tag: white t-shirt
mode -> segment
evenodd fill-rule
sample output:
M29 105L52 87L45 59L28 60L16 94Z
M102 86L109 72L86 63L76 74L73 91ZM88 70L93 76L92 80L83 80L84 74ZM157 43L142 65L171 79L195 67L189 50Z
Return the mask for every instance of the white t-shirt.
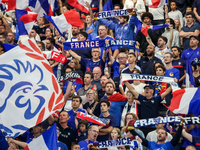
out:
M146 84L145 83L141 83L138 85L134 85L133 83L131 84L139 94L142 94L144 90L143 88L144 88ZM125 92L126 93L129 89L126 87Z
M164 49L159 49L156 45L155 50L155 56L162 60L162 62L164 62L164 58L163 60L164 55L166 52L170 52L171 54L171 50L167 47Z

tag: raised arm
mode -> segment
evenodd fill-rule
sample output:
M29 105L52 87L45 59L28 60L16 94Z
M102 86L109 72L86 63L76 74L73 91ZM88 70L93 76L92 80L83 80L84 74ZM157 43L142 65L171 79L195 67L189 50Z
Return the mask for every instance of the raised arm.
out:
M0 17L1 17L4 24L6 28L6 31L7 33L12 32L11 28L9 24L5 18L5 17L0 11Z
M170 88L169 86L165 92L161 94L161 99L165 99L163 98L168 95L171 91L171 85Z
M69 54L75 58L76 59L80 61L81 61L81 56L77 55L76 53L71 50L68 50Z
M171 141L172 146L174 146L179 142L181 135L183 126L183 122L182 120L177 131L175 135Z
M183 133L182 131L182 136L192 143L192 135L188 133L185 131Z
M69 81L68 84L66 91L66 93L64 94L64 98L65 104L69 98L69 95L72 88L72 85L73 81Z
M133 93L137 100L139 96L139 93L132 87L130 83L126 81L125 83L124 81L124 83L129 90Z

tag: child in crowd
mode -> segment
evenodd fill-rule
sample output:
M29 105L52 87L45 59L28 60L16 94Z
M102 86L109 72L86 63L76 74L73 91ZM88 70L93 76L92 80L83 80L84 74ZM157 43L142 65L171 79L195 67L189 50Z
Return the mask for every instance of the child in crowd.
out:
M114 127L111 132L110 135L110 140L116 140L122 138L121 133L119 129L120 128L116 128ZM109 148L107 149L109 150L117 150L117 147L111 147Z
M170 2L170 6L171 10L168 14L168 17L174 20L176 19L180 20L181 27L183 27L183 17L182 13L178 10L177 9L177 2L174 0Z
M88 121L84 119L80 121L78 125L78 126L77 136L78 142L80 141L84 141L83 140L87 139L88 135L88 128L90 125Z

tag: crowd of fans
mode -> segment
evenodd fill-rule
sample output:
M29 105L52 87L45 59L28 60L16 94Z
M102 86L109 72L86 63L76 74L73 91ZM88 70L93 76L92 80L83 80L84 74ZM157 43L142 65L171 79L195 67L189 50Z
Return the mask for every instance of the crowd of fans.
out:
M200 86L200 35L200 1L196 0L192 1L188 0L169 0L168 5L156 8L148 7L149 0L122 0L121 4L114 4L114 10L133 8L136 14L105 19L94 20L95 14L102 11L102 0L93 0L90 5L86 3L89 8L90 13L86 14L77 9L81 19L85 26L80 28L74 26L68 30L61 36L57 30L45 17L41 17L34 26L28 36L35 39L41 51L57 51L68 58L68 62L63 64L52 59L47 59L54 73L57 78L71 72L77 72L82 78L84 83L82 84L72 80L59 83L64 95L65 104L58 118L51 116L45 121L37 126L30 129L25 133L16 139L8 138L9 149L21 149L44 132L49 126L56 122L58 135L58 145L61 150L88 150L90 144L103 141L114 140L124 137L131 137L137 135L138 137L133 146L128 147L124 146L113 148L108 148L109 150L120 149L132 150L136 149L177 150L183 149L190 150L200 149L200 125L187 125L182 132L182 124L161 124L154 126L142 127L130 132L126 130L129 122L133 120L172 116L178 116L165 107L170 105L172 97L170 84L157 82L145 82L141 81L125 82L122 86L121 73L127 73L155 75L173 77L178 84L180 88L186 88L186 64L191 65L196 88ZM17 46L22 40L19 36L19 32L16 23L15 11L3 12L0 12L0 55L6 53L3 43L7 43ZM135 49L130 49L126 47L113 46L107 51L102 47L97 48L76 50L64 49L63 42L98 40L102 39L109 40L135 40L139 51ZM81 120L76 117L76 112L81 112L104 119L110 119L108 127L100 126L92 124L86 120ZM59 9L57 9L55 15L60 15L74 8L64 0L58 0ZM155 30L150 29L150 25L161 25L168 24L168 27ZM192 113L185 116L194 116ZM147 30L146 35L143 30Z

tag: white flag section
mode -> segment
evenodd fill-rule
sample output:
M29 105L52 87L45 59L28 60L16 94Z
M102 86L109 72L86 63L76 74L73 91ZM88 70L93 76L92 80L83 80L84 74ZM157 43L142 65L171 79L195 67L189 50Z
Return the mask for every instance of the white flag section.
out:
M33 39L31 39L23 43L2 55L0 57L0 120L0 128L4 130L7 134L7 136L15 137L24 132L29 128L34 126L45 120L48 117L55 112L59 112L63 106L64 102L62 92L59 86L53 73L51 68Z

